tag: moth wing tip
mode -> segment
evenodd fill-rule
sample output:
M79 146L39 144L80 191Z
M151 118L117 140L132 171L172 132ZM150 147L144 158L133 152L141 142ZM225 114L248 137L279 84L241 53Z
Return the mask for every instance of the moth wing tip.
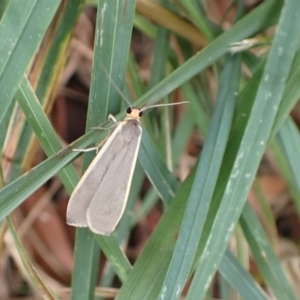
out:
M88 219L88 226L93 233L94 231L94 233L99 235L110 236L111 234L115 229L115 227L113 228L111 228L107 230L107 228L103 229L104 228L95 228L98 226L94 226L89 218Z
M77 227L88 227L88 225L77 221L72 218L68 216L67 217L66 223L69 225Z
M113 231L114 230L110 231L106 231L108 232L101 230L97 229L93 227L90 225L89 224L89 229L94 233L100 235L106 236L110 236Z

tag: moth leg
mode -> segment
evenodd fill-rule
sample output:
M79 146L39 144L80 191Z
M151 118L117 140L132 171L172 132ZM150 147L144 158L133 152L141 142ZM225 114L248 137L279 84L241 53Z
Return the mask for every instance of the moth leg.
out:
M100 126L94 127L90 128L92 129L100 129L111 130L109 129L115 126L115 124L113 124L113 125L107 128L103 127L98 127ZM113 121L117 124L119 123L116 119L112 114L109 114L108 119L108 120L112 120Z
M118 123L118 122L115 117L111 114L110 115L109 113L108 120L112 120L116 123Z
M108 130L110 129L103 127L98 126L94 127L91 127L91 129L95 129L98 130L99 129L104 130Z
M77 152L89 152L95 150L98 152L98 148L100 147L96 146L94 147L92 147L84 149L72 149L72 151Z
M114 127L116 125L113 125L108 128L102 127L93 127L90 129L104 129L109 131L109 133L105 139L98 145L97 146L84 149L73 149L73 151L80 152L88 152L96 150L96 153L98 153L100 149L107 140L109 138L110 134L110 128ZM118 123L118 122L113 115L109 114L108 119L108 120L112 120L116 123Z
M73 149L74 152L88 152L96 150L96 153L98 153L100 149L107 140L109 138L110 134L110 132L107 137L100 143L97 146L84 149Z

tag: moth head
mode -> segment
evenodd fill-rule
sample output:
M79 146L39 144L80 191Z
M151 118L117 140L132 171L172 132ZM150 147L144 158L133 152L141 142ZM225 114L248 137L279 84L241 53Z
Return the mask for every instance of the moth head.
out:
M143 111L142 111L138 108L134 107L130 107L128 108L127 109L127 118L139 120L143 113Z

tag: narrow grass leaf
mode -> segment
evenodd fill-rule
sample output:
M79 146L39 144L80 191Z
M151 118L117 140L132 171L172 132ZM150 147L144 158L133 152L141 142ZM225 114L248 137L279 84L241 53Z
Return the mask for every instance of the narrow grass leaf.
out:
M25 1L22 5L17 1L10 1L0 22L0 55L1 59L0 74L0 89L2 94L1 101L0 122L2 122L10 103L29 64L33 57L35 52L49 25L60 2L59 0L50 1L45 0L39 1Z
M52 23L50 29L44 37L42 48L47 50L44 58L43 52L37 57L38 61L35 62L35 67L30 75L30 82L33 83L37 97L42 105L50 99L51 99L56 92L59 83L58 79L61 75L68 59L68 49L72 35L85 1L83 0L72 0L64 3L62 2L58 13L55 22ZM37 82L34 81L35 77L37 77ZM38 70L41 66L42 70Z
M207 213L214 190L225 149L231 126L235 103L235 96L239 81L240 67L240 61L239 56L228 56L226 62L221 81L222 82L218 97L217 102L210 129L199 161L194 183L188 202L174 252L160 295L160 299L178 299L188 277L196 252Z
M183 64L158 84L142 96L136 103L137 107L156 102L164 97L197 74L202 71L228 52L232 42L236 42L250 37L259 31L266 29L277 21L283 1L279 0L278 1L270 0L264 2L231 27L231 29L225 32L213 41L202 50Z
M122 286L116 299L120 300L128 299L126 300L137 299L150 300L158 298L162 283L166 273L176 241L178 235L178 231L182 220L183 214L187 201L188 196L196 173L193 170L185 182L180 187L174 198L165 212L156 229L152 234L148 242L146 247L135 263L132 271L126 281Z
M227 152L230 158L225 156L227 166L232 165L230 175L220 202L220 206L213 221L211 231L201 257L200 263L195 276L198 280L193 282L189 291L188 299L195 297L203 298L213 276L227 246L228 241L243 208L248 193L271 132L289 73L298 45L299 33L296 29L299 24L295 24L295 18L300 24L299 14L299 6L296 1L290 1L285 3L274 40L262 78L249 119L242 137L235 136L235 142L228 147ZM229 147L238 147L232 151L229 151Z
M62 68L64 67L67 54L66 48L69 40L67 37L71 38L70 30L76 21L78 14L79 7L78 0L74 0L71 5L69 2L65 5L61 5L61 9L57 13L49 28L44 36L40 50L35 57L30 73L30 82L35 86L38 100L47 111L52 105L52 98L56 91L59 79L62 72ZM18 105L14 112L14 119L23 123L18 128L18 140L13 143L16 144L14 154L14 162L11 166L9 172L6 177L6 181L10 181L18 177L24 170L31 167L31 163L34 159L34 155L36 151L36 144L32 134L32 129L26 119L24 122L24 116ZM69 192L74 188L63 178L64 183ZM36 133L40 132L37 129ZM47 145L42 145L47 148ZM36 30L34 26L33 30ZM48 150L44 148L46 152ZM43 123L41 119L41 124Z
M99 0L98 6L95 37L94 54L87 120L87 130L94 126L98 126L107 119L108 113L115 114L119 112L121 108L121 101L118 89L122 91L122 86L124 82L129 51L135 5L135 0L125 1L119 0L106 2L108 1ZM92 238L92 234L88 228L77 228L78 234L75 243L75 262L74 271L72 279L72 300L81 299L92 299L97 278L99 259L99 248L95 243L96 240ZM83 168L86 169L96 154L89 153L84 155ZM87 248L92 254L86 255Z
M179 186L179 184L167 167L165 163L159 155L152 142L147 132L144 130L142 137L141 145L139 155L139 160L143 167L149 179L164 202L168 204L174 196Z
M104 253L106 257L109 261L118 277L121 281L121 282L125 282L128 276L132 269L132 267L126 256L122 250L121 249L117 240L114 236L107 236L107 237L99 235L96 235L95 238Z
M2 119L0 123L0 148L1 154L3 149L3 148L5 141L6 136L8 129L9 123L11 119L13 111L15 105L15 101L11 101L7 109L3 115Z
M183 7L186 9L188 14L196 25L198 26L200 30L208 40L213 40L214 36L214 35L211 29L212 23L207 17L204 11L203 4L200 2L184 0L182 3Z
M17 178L17 179L10 183L0 190L0 221L2 220L43 184L65 166L73 160L79 153L72 151L72 145L70 147L59 152L44 161L37 166L33 168L28 172ZM86 135L81 138L74 144L74 148L84 148L91 144L95 139L96 136L104 138L104 133L91 132L91 133Z
M94 51L93 68L91 80L91 88L89 100L89 109L87 126L96 126L107 119L109 113L114 115L120 112L121 105L121 97L116 87L121 91L125 81L126 67L129 54L130 39L132 30L133 18L135 6L135 0L126 1L126 2L120 0L109 2L99 0L98 7L95 42Z
M56 134L41 106L26 77L23 77L20 83L20 86L16 93L16 97L25 115L28 122L35 133L39 141L45 152L48 157L63 149ZM78 176L75 169L71 164L59 172L59 175L65 187L70 194L78 180Z
M257 217L247 201L241 216L240 221L241 226L249 244L258 267L265 281L270 288L276 299L296 300L297 298L292 289L289 283L280 263L273 250Z
M24 248L15 228L10 218L7 218L8 225L15 244L14 246L16 247L21 259L24 266L32 282L38 291L40 292L44 299L50 299L59 300L59 299L50 288L43 279L37 271L34 265L30 260L29 256Z
M76 233L75 247L74 252L75 252L74 261L74 267L72 279L72 290L71 299L94 299L94 290L97 278L98 269L99 263L99 247L94 236L88 228L77 228Z
M156 35L157 31L157 29L155 25L151 22L136 12L134 18L134 27L139 30L144 34L149 37L154 39Z
M299 195L300 191L300 166L299 162L300 144L300 138L299 131L294 123L291 118L290 120L288 117L281 127L278 133L277 140L282 153L284 157L285 163L288 169L284 175L288 184L293 195L294 202L298 212L299 217L300 215L300 199ZM282 166L283 161L280 165Z
M195 122L203 136L206 136L208 131L210 121L208 116L203 106L199 101L199 95L196 91L191 82L187 82L181 86L181 90L186 100L187 98L190 103L189 105L190 107L191 113L194 117Z
M300 78L300 50L298 50L296 54L294 59L292 68L290 72L289 78L285 89L282 102L280 104L277 116L276 117L276 121L272 129L272 133L271 140L279 129L290 113L292 109L298 101L300 96L300 88L299 84Z
M133 176L132 183L128 198L127 204L125 210L116 230L113 235L108 238L110 239L103 239L98 243L106 256L110 262L108 269L105 273L101 279L100 286L103 287L110 287L112 284L116 274L120 276L120 280L123 282L128 275L132 267L131 266L119 245L121 245L122 249L126 247L125 245L128 243L131 227L132 229L132 218L133 212L135 216L134 207L140 193L141 187L143 183L145 177L144 172L139 162L137 162L135 170ZM110 257L110 253L114 253L112 260ZM113 244L115 244L116 249L111 249ZM107 242L111 242L111 245L106 246ZM116 237L114 239L111 237Z
M226 279L235 290L238 291L242 298L246 300L254 300L252 299L261 300L265 300L269 299L265 293L258 285L254 280L252 276L244 269L234 255L227 249L219 266L219 272L221 273L222 277Z

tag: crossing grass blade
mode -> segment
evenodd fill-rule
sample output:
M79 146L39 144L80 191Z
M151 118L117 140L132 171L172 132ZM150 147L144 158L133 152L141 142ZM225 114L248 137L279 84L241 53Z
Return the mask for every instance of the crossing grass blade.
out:
M16 1L10 1L1 19L0 24L0 55L2 62L0 68L0 89L2 93L1 101L2 107L0 114L0 124L4 116L23 76L31 61L33 56L45 33L57 9L59 4L59 0L55 0L50 2L43 0L41 1L26 1L22 6ZM28 37L30 37L30 43L28 43ZM13 25L14 31L10 30Z
M119 93L115 86L121 91L124 83L127 62L129 54L130 37L132 31L133 17L135 6L135 0L126 1L126 2L120 0L107 2L99 0L98 5L93 64L87 121L87 130L100 124L106 120L109 114L115 114L120 112L121 105L121 101ZM92 299L97 278L97 267L99 264L99 247L90 230L86 228L78 228L75 246L75 260L74 271L72 279L72 300L81 299ZM86 169L94 157L95 153L87 153L84 157L83 168ZM124 260L125 266L125 272L122 268L122 261L119 268L121 278L125 281L125 276L127 264ZM116 251L115 253L121 254L116 242L112 246ZM109 242L108 237L106 243L103 243L103 247ZM114 257L107 252L108 257ZM97 239L101 243L102 238ZM122 254L118 258L123 259ZM89 255L86 255L88 250Z
M188 299L193 299L197 294L197 297L204 297L208 285L222 257L227 245L230 236L241 212L261 158L267 144L279 105L281 101L285 86L290 70L292 62L296 53L299 36L298 32L292 30L294 17L299 13L296 1L286 2L281 16L278 27L267 62L255 99L255 101L244 132L239 137L235 136L235 141L231 141L226 151L227 152L224 158L227 162L226 168L229 172L224 189L221 194L215 196L220 199L214 201L219 202L220 206L210 224L211 228L209 236L205 237L207 241L204 247L199 264L198 270L195 274L196 281L193 282L189 290ZM289 289L285 290L287 299L290 294ZM224 170L221 170L220 178L224 179L223 175ZM278 59L282 54L284 55L284 59ZM293 45L290 47L284 47L289 44ZM290 35L286 35L287 31Z
M222 75L221 84L222 88L219 92L219 95L212 122L207 138L198 166L194 184L188 201L188 205L186 209L174 252L160 295L160 299L170 298L171 299L178 299L190 272L194 259L208 210L211 204L210 203L214 190L230 130L234 110L235 98L234 93L237 89L239 80L240 66L240 56L235 57L227 57L227 61ZM230 76L230 83L226 84Z
M219 266L219 270L221 274L230 284L235 290L237 290L243 299L248 300L254 299L261 300L265 300L269 299L265 293L256 283L249 273L245 271L234 255L227 249Z
M256 261L261 273L262 273L265 280L271 289L276 298L281 299L297 299L287 279L286 275L267 238L259 222L252 209L248 203L246 203L241 216L240 223L242 227L248 242Z

